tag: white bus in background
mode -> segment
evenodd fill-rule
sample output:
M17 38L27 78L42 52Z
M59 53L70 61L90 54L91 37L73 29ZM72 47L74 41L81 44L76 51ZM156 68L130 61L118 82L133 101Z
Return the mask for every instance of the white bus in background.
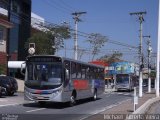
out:
M135 88L134 87L138 86L138 77L134 74L117 74L116 77L116 89L119 90L124 90L131 91Z
M110 67L115 68L108 71L110 72L107 74L112 75L116 76L115 77L115 88L117 91L120 90L126 90L130 91L133 90L134 87L138 86L138 66L136 64L124 61L122 62L116 62L111 64Z

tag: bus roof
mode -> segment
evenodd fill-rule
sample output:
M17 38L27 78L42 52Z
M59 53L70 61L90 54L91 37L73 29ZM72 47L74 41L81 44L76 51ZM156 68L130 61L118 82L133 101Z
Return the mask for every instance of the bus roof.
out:
M98 65L91 63L84 62L82 61L76 60L69 58L59 56L51 55L32 55L34 56L29 56L28 55L27 60L30 58L32 58L36 57L34 58L39 57L52 57L61 58L63 61L66 60L79 63L92 66L97 67L104 68L104 66Z

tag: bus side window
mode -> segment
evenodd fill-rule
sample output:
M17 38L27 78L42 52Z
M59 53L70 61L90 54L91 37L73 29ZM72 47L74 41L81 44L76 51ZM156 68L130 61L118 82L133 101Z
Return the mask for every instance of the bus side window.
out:
M100 69L100 77L99 75L100 79L104 79L104 69Z
M86 72L86 78L89 79L90 79L90 69L87 65Z
M86 77L86 68L88 68L84 65L82 65L82 79L85 79Z
M81 78L82 73L81 68L81 64L77 63L76 66L77 74L77 78Z
M95 76L94 67L90 67L90 79L95 79Z
M98 68L94 68L95 78L96 79L100 78L99 77L99 69Z
M74 78L76 78L76 71L77 73L76 66L76 65L73 61L71 64L71 76L72 80Z
M70 78L70 62L68 61L64 61L65 74L65 77L68 82Z

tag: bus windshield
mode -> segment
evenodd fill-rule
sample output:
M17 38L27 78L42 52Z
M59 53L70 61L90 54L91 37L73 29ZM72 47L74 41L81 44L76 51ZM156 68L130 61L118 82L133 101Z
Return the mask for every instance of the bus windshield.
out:
M28 62L27 67L28 76L27 80L30 85L34 84L34 85L39 83L41 86L45 85L43 86L49 85L47 86L54 85L60 85L62 82L62 64L59 62L49 62L45 63L41 62Z
M129 76L127 75L117 75L117 78L116 79L117 83L123 83L128 84L129 82Z

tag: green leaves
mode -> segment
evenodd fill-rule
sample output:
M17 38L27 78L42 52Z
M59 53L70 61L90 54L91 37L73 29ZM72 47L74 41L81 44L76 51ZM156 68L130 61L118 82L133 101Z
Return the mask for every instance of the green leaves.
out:
M94 59L95 55L97 55L100 51L100 50L108 40L108 38L107 37L102 35L99 33L91 33L88 38L90 39L86 40L91 44L92 50L92 56L93 54L92 61Z
M27 45L26 45L28 49L28 45L30 43L35 43L35 52L36 50L35 54L54 54L54 52L52 47L54 44L54 37L51 33L47 32L46 33L42 32L34 34L33 35L30 39L29 37L29 39L27 43L26 43Z
M29 38L28 41L25 46L27 46L24 48L28 49L29 42L30 43L35 43L35 52L36 50L35 54L43 54L54 55L56 51L57 50L58 50L64 47L64 41L65 39L69 39L71 37L70 35L70 31L68 26L63 26L65 25L59 26L45 25L47 26L43 26L44 28L44 30L40 32L38 32L32 35L33 36Z
M109 64L115 62L122 61L121 58L123 55L123 54L119 52L116 52L110 55L105 55L100 58L100 60L102 60Z
M0 64L0 74L6 74L6 64Z

